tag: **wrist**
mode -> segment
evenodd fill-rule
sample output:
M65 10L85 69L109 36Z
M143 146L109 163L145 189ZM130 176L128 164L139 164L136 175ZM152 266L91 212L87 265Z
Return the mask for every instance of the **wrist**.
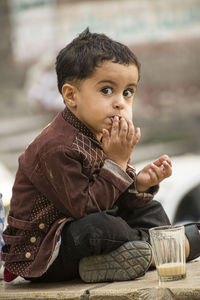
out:
M138 184L136 179L136 188L137 192L142 193L143 193L149 190L150 187L149 187L142 185Z
M125 171L126 172L128 162L118 161L120 160L109 158L108 156L108 159L112 160L112 161L122 168L124 172Z

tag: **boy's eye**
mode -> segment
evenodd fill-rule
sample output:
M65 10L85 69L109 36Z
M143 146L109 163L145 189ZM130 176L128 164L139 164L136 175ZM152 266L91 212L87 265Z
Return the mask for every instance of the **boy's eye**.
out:
M123 96L128 97L128 98L133 96L134 92L133 89L127 89L123 91Z
M101 88L103 89L101 90L103 94L108 95L112 94L112 88L108 87L103 87L105 88Z

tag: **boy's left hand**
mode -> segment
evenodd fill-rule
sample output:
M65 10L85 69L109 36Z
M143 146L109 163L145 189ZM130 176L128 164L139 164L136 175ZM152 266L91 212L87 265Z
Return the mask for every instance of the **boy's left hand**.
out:
M163 155L155 161L154 162L149 164L142 169L137 176L136 183L136 188L138 192L144 192L148 190L149 188L158 184L164 179L172 175L172 166L170 158L166 155Z

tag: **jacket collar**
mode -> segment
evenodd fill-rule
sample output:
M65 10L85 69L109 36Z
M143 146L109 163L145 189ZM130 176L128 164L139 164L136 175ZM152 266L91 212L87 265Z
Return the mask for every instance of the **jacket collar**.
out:
M101 147L99 142L90 130L70 111L68 107L65 107L64 111L62 113L63 118L70 124L80 131L80 132L88 137L97 143Z

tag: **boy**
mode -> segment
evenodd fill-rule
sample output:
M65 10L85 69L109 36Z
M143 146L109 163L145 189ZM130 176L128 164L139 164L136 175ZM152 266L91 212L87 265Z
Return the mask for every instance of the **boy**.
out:
M110 39L102 34L91 34L87 29L58 53L56 64L58 87L67 106L33 142L19 158L19 167L16 175L8 220L8 226L4 233L4 244L2 257L5 262L4 280L9 281L17 276L21 276L34 282L44 282L70 280L80 276L84 282L96 282L116 280L130 280L144 275L152 262L152 256L148 228L170 223L160 203L152 200L158 188L158 184L165 178L171 175L171 163L169 157L165 155L148 165L136 175L135 169L128 165L131 154L140 138L140 129L134 130L132 122L132 105L140 74L140 65L134 54L125 46Z

